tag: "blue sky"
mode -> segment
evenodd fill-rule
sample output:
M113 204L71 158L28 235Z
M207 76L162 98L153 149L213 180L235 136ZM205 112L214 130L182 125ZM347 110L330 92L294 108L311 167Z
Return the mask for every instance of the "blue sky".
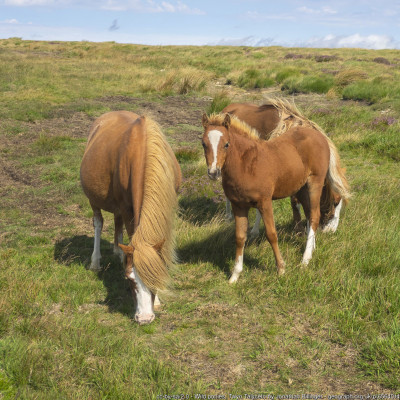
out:
M394 48L400 49L400 0L334 0L330 1L310 0L303 1L291 0L204 0L198 1L182 0L0 0L0 38L19 37L32 40L113 41L121 43L132 43L158 45L256 45L264 46L273 45L307 47L357 47L373 49Z

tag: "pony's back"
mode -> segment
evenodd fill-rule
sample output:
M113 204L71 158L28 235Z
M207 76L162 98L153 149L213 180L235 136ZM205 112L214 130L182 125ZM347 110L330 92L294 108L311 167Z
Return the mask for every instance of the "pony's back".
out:
M224 113L228 113L235 116L249 125L258 131L262 139L267 139L270 137L270 133L275 129L279 122L280 118L279 112L275 106L271 104L266 104L259 106L249 103L233 103L224 108L222 112Z

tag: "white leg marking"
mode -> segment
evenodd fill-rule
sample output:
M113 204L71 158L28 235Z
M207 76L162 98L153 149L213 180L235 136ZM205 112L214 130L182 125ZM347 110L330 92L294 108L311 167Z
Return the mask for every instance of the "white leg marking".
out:
M311 259L312 258L312 254L316 246L315 241L315 233L312 228L309 228L309 223L307 223L308 231L306 248L303 257L302 264L307 265Z
M214 173L216 171L217 161L217 153L219 141L223 134L219 131L217 130L213 130L208 133L208 135L212 148L214 157L213 162L210 168L210 173Z
M135 316L135 320L140 324L147 324L153 321L155 317L153 310L153 306L152 295L151 291L146 287L136 272L134 266L133 271L130 275L129 278L135 281L136 285L136 302L137 304Z
M94 249L91 258L91 263L90 270L97 271L101 269L100 262L101 256L100 249L100 245L102 226L102 222L100 218L98 217L94 217L94 222L93 220L94 228Z
M259 232L259 228L261 219L261 215L258 209L256 211L256 218L255 223L250 233L250 239L252 239L258 236Z
M230 284L235 282L237 281L239 276L243 269L243 255L240 255L234 267L233 272L229 280L229 282Z
M323 228L322 231L323 232L325 233L330 232L335 232L337 229L339 222L340 214L343 203L341 199L340 201L336 208L335 209L334 215Z

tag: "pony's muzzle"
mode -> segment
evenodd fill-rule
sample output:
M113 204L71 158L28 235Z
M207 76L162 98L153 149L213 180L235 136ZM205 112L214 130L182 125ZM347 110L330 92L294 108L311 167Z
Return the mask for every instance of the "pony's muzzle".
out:
M221 175L221 169L219 168L209 168L208 170L208 174L209 178L213 180L217 180Z
M154 313L150 314L140 314L136 313L135 316L135 321L140 325L150 324L155 318L155 317Z

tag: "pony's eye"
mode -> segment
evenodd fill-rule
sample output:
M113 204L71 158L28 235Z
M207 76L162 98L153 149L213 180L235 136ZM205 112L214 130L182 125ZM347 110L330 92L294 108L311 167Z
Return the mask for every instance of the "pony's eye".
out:
M224 147L226 150L229 146L229 142L227 142Z
M203 142L202 141L202 145L204 149L206 148L206 144Z

